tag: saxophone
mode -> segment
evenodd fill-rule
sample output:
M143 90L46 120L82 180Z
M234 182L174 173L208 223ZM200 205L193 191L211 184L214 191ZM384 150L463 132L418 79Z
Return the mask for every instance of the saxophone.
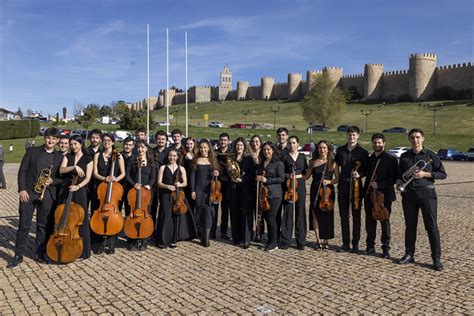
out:
M241 174L241 170L238 162L231 157L231 153L226 156L226 168L228 172L229 176L232 180L236 182L240 182Z
M40 175L37 180L34 186L34 192L40 194L39 201L43 201L45 192L48 185L47 184L48 179L51 177L51 173L53 166L52 164L49 169L45 168L41 171Z

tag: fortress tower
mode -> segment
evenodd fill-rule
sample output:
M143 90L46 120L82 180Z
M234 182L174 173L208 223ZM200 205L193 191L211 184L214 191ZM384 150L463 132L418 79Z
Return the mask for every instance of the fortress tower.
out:
M343 76L343 68L337 67L325 67L324 69L323 67L323 72L325 72L328 74L331 81L332 83L333 81L333 88L339 85L340 82Z
M232 73L230 69L226 64L220 73L220 83L218 89L218 98L219 100L223 100L227 99L227 97L232 88Z
M247 81L237 81L237 100L244 100L246 99L247 93L249 86L249 82Z
M384 69L383 64L365 64L364 71L364 95L366 100L376 100L381 98L382 94L382 87L383 79L382 81L383 69Z
M261 99L264 100L270 100L271 96L272 96L272 92L275 81L273 77L262 77L261 80L261 93L262 91Z
M322 73L321 71L308 70L307 73L307 91L309 92L314 84L316 77Z
M295 100L300 98L301 96L301 89L300 84L302 79L302 75L299 73L291 73L289 74L288 75L288 100Z
M431 96L434 90L435 82L435 78L434 74L436 69L437 61L437 56L434 54L412 54L409 59L409 69L408 73L409 77L409 95L415 100L420 100L425 99Z

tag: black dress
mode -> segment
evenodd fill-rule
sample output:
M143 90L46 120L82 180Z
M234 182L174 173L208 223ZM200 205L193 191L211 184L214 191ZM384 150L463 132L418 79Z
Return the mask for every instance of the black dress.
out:
M310 195L310 210L313 210L313 211L310 217L314 216L314 212L315 210L316 218L318 223L319 229L319 235L320 239L330 239L334 238L334 211L328 211L319 209L319 197L317 193L321 179L323 173L327 162L321 165L313 167L312 172L312 179ZM330 199L334 204L335 198L335 194L334 185L331 184L327 186L331 189L331 194ZM325 179L330 181L333 177L333 171L328 171L326 168L325 175ZM311 225L312 227L312 221L310 221ZM315 200L317 197L317 201Z
M212 177L212 172L211 165L201 165L197 164L195 169L191 175L191 192L196 192L195 209L195 218L199 229L209 229L212 227L214 214L215 212L214 208L210 206L210 184Z
M88 187L84 186L72 194L72 202L80 205L84 210L84 219L82 224L79 228L79 234L83 240L83 252L81 258L86 259L90 257L91 251L91 235L89 223L88 200L87 201L88 191ZM58 205L66 202L69 192L69 187L72 183L73 178L78 173L74 170L63 175L65 182L63 186L61 186L59 193ZM86 173L88 164L92 162L92 158L87 155L82 155L76 165L82 169ZM67 167L74 166L75 154L66 154L67 163ZM77 183L81 183L85 177L83 177L78 179Z
M196 237L196 231L193 213L188 204L188 211L186 214L178 215L174 214L172 210L173 206L172 193L169 189L160 188L160 203L157 223L158 223L156 235L157 235L157 241L158 245L166 247L181 240L188 240ZM162 184L172 185L176 184L177 168L173 174L169 167L165 166L163 171Z
M184 188L183 188L188 202L190 207L190 209L194 210L195 205L195 201L191 198L191 187L189 181L190 177L192 173L192 169L193 159L190 159L185 156L184 155L183 166L186 171L186 174L188 178L188 185Z

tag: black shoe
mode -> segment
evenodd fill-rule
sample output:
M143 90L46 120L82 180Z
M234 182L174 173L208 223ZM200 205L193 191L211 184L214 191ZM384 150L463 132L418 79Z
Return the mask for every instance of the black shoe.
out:
M138 249L140 251L145 251L147 248L147 242L148 241L144 240L139 244Z
M383 252L382 257L385 259L390 259L390 254L388 249L383 249Z
M352 253L358 254L359 252L359 247L357 246L353 246L351 250L351 254Z
M103 253L104 251L104 247L101 245L94 247L92 251L93 251L94 254L98 255Z
M23 262L23 256L21 255L14 255L14 256L11 261L7 264L6 268L11 269L17 266L21 263Z
M398 262L399 264L403 264L414 263L415 261L413 256L409 254L405 254Z
M303 245L299 245L298 244L297 249L301 251L305 250L305 246Z
M177 244L175 243L171 243L169 246L169 248L176 248L177 246Z
M367 255L375 255L376 251L374 247L367 247L366 252Z
M289 247L289 245L285 244L286 245L282 245L278 246L278 249L287 250Z
M38 262L43 264L47 264L51 263L51 261L48 256L44 253L39 253L35 256L34 260Z
M105 253L108 254L108 255L116 253L115 252L115 251L114 247L109 247L105 249Z
M244 243L242 246L243 249L248 249L250 247L250 243Z
M228 233L223 233L222 231L221 236L221 238L225 240L230 240L230 237L226 234Z
M270 245L268 246L263 250L267 252L272 252L280 248L277 247L279 246L274 245Z
M349 245L343 245L336 251L341 252L349 252L350 250L350 249Z
M434 258L433 261L433 268L435 271L439 271L439 272L443 271L443 265L440 259L438 258Z

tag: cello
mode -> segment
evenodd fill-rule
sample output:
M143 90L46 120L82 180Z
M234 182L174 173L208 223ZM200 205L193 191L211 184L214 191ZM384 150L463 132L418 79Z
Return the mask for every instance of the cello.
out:
M47 244L46 249L48 257L53 261L57 263L69 263L74 261L81 256L83 249L83 241L79 234L79 226L82 225L85 215L84 210L81 205L72 202L73 192L69 191L67 199L65 203L58 205L55 211L55 227L54 232L50 237ZM76 185L79 176L75 176L72 181L72 185Z
M140 189L133 188L128 192L127 196L130 209L130 213L125 220L124 229L126 236L132 239L145 239L151 236L154 230L154 223L152 217L149 212L149 206L151 202L151 191L141 186ZM143 160L139 157L137 157L138 176L137 183L142 184L142 178L141 174L142 168L145 164L145 160Z
M124 191L122 186L120 183L112 181L108 182L104 181L99 184L97 191L97 196L100 202L99 208L94 213L90 221L90 226L93 232L104 237L104 243L106 237L118 234L122 230L124 221L121 211L119 208L119 202L121 199ZM109 176L112 177L114 174L118 152L113 148L111 158L112 163Z

